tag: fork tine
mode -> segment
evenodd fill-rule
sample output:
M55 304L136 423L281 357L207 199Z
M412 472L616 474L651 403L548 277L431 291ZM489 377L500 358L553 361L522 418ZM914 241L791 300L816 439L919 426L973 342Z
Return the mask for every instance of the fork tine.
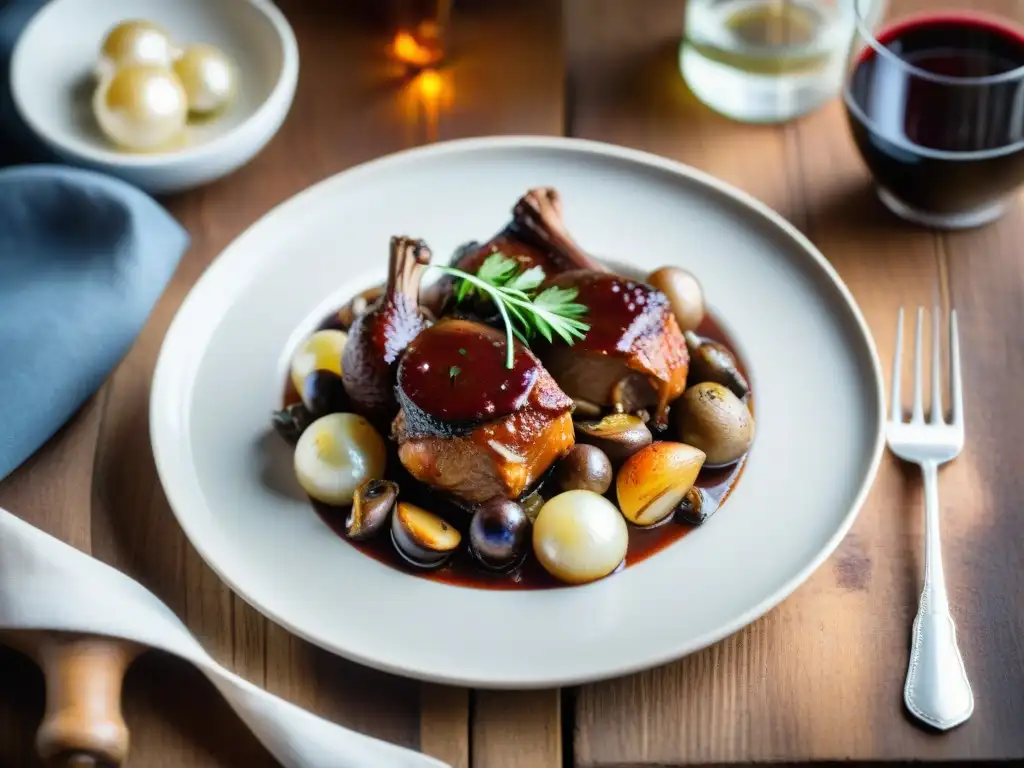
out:
M923 423L924 419L923 412L923 402L922 361L923 307L918 307L915 338L914 377L914 396L911 423Z
M891 375L891 393L890 420L895 423L902 422L901 377L902 356L901 354L903 339L904 311L902 306L898 310L897 330L894 348L894 357Z
M950 363L951 369L950 378L952 405L951 414L952 424L959 427L963 427L963 400L958 327L956 310L952 310L950 316Z
M937 304L933 309L933 315L930 329L932 338L931 394L932 398L930 423L935 424L944 424L942 401L941 349L940 343L941 331L939 320L941 315Z

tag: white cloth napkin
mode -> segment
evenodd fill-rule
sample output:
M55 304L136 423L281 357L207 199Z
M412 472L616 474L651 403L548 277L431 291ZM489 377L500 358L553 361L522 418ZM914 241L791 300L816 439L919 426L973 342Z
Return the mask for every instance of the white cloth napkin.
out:
M348 730L272 695L223 668L208 655L174 613L146 588L118 571L47 534L0 508L0 630L18 629L61 630L123 638L180 656L200 669L273 756L287 768L445 768L446 764L425 755Z

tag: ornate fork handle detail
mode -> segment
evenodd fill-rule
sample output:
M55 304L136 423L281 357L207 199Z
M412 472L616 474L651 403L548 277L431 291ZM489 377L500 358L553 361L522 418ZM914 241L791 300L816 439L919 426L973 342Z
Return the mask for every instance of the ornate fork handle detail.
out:
M955 624L949 609L943 571L939 527L939 509L937 483L937 462L925 461L921 464L925 489L925 568L924 585L912 631L912 643L904 696L906 706L919 719L937 729L946 730L962 723L971 716L974 706L973 696L957 641Z

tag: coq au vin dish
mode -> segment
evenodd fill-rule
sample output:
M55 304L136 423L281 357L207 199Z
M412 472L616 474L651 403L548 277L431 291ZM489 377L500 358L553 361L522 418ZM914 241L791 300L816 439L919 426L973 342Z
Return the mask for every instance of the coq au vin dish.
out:
M294 474L326 523L367 555L428 578L474 587L529 588L592 582L640 561L710 520L738 481L755 435L752 389L728 338L707 310L699 278L676 266L663 266L640 280L614 273L577 244L566 229L557 190L533 188L514 204L510 222L488 241L467 243L444 265L423 241L405 236L391 237L386 280L332 312L293 352L281 408L271 417L276 431L294 447ZM423 282L430 271L440 275L431 285Z

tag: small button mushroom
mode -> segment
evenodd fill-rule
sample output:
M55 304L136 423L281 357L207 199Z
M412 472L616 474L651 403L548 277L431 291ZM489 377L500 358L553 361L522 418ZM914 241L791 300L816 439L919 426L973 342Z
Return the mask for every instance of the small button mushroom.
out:
M606 454L594 445L577 444L560 460L556 469L556 478L562 490L587 490L603 495L610 487L613 477L612 465Z
M527 545L530 522L522 505L501 497L495 497L484 503L474 512L469 529L469 551L474 558L487 568L495 570L508 570L519 564L527 552Z
M709 381L724 385L740 398L745 398L750 392L749 384L739 369L735 357L725 346L709 339L705 339L688 330L684 335L690 356L690 365L688 379L691 385Z
M627 520L639 526L648 527L666 520L693 485L705 461L705 454L697 448L686 444L666 441L653 443L631 457L620 469L616 481L616 491L620 509Z
M342 377L335 372L323 369L314 371L305 376L302 392L302 399L308 410L316 417L350 410L351 404L344 387Z
M461 542L461 535L457 529L435 514L407 502L399 502L392 517L391 536L396 549L402 557L412 565L422 568L437 568L445 564L457 549Z
M598 421L581 421L575 423L575 433L577 442L592 445L602 450L612 463L620 463L653 441L652 434L641 418L635 415L623 413L613 413Z
M293 354L290 364L291 381L300 397L304 397L304 387L307 376L315 371L328 371L341 376L341 365L342 355L347 339L347 333L334 329L317 330L302 342Z
M398 497L399 487L396 483L384 480L370 479L359 485L355 492L351 509L344 523L346 537L358 541L369 539L374 536L383 528Z
M295 445L302 434L315 419L306 407L301 403L293 403L280 410L273 412L271 419L275 431L291 444Z
M383 476L386 463L386 448L383 438L365 418L351 413L337 413L321 417L308 426L297 442L294 453L294 470L299 484L310 497L325 504L336 506L346 506L351 504L357 487L366 480Z
M693 525L701 525L719 508L719 502L703 489L695 486L687 492L677 508L675 514L677 521Z
M571 584L582 584L599 579L613 572L624 560L628 546L628 531L624 519L614 504L601 495L586 490L573 490L557 495L544 504L534 524L532 542L535 555L546 571L559 580Z
M699 326L705 315L705 304L702 286L695 276L686 270L676 267L664 266L648 275L647 283L664 294L667 298L681 330L692 330Z
M707 467L723 467L733 464L745 455L754 439L755 429L754 420L747 406L727 387L715 382L703 382L688 388L677 402L679 437L683 442L705 451Z

